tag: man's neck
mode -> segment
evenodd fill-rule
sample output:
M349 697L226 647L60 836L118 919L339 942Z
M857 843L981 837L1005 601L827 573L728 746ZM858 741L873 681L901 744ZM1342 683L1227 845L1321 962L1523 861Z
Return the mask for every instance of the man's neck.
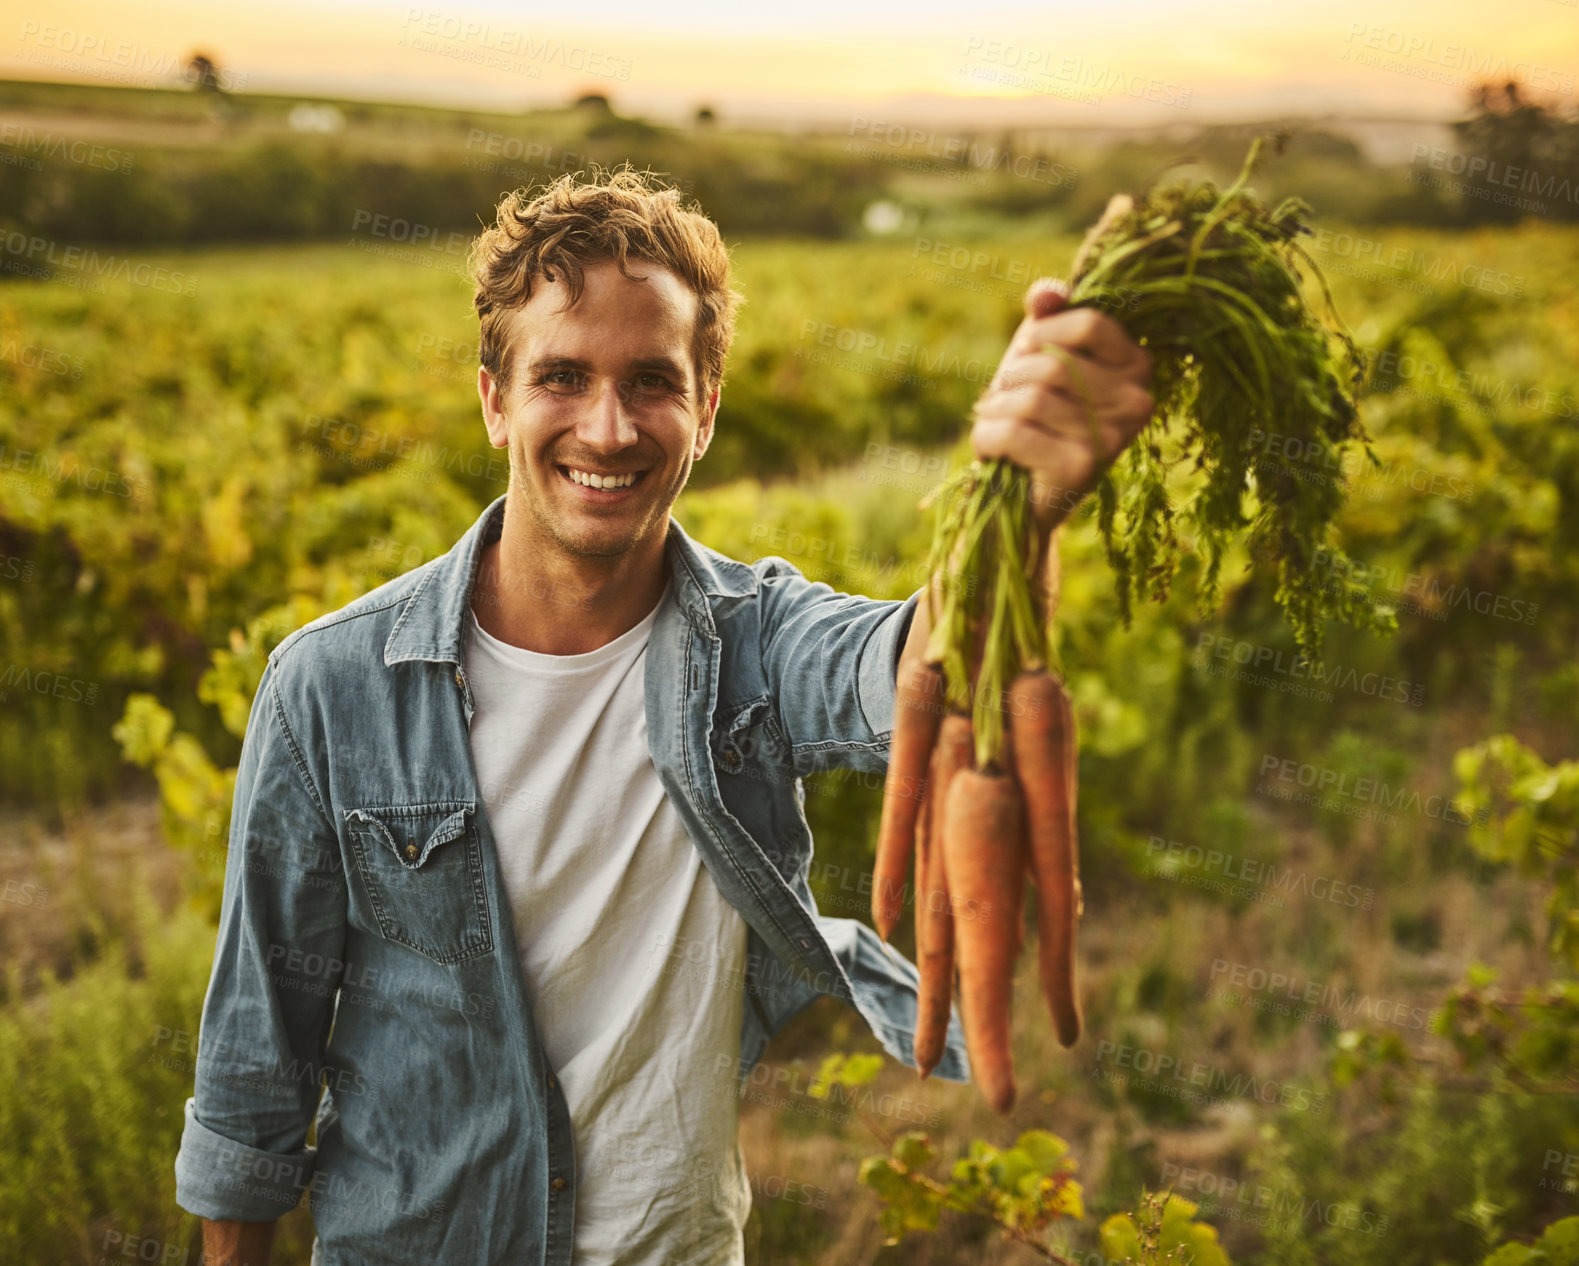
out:
M512 500L507 500L500 538L483 546L470 606L483 630L502 641L544 655L582 655L600 648L634 627L653 610L662 596L667 578L662 537L613 558L576 557L541 539L531 514Z

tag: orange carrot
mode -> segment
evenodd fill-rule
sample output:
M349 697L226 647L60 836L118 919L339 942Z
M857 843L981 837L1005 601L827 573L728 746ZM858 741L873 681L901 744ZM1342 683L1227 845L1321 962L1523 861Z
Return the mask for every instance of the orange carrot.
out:
M927 764L937 736L943 712L944 680L940 666L919 662L903 672L896 688L893 729L873 873L872 916L878 934L885 942L903 910L904 888L915 840L916 824L926 783Z
M947 784L958 770L970 766L972 741L969 717L954 713L944 719L929 768L929 787L917 836L916 891L917 964L920 976L915 1047L916 1068L924 1079L940 1060L945 1045L954 989L954 930L942 846Z
M946 796L943 843L950 895L954 904L962 1018L972 1069L994 1111L1006 1115L1016 1098L1010 1038L1010 1009L1015 961L1018 957L1024 881L1024 812L1016 779L1006 774L972 768L960 771L951 779Z
M1075 981L1075 930L1081 909L1075 803L1076 773L1074 718L1067 693L1057 678L1038 670L1017 675L1009 691L1011 722L1015 735L1012 764L1026 808L1030 864L1038 896L1039 981L1061 1045L1069 1047L1079 1038L1081 1020Z

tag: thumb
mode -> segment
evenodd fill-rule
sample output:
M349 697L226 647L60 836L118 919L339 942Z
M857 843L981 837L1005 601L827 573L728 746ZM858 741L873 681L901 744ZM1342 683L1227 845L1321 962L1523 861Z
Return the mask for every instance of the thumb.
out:
M1032 318L1048 316L1060 311L1068 305L1069 284L1061 279L1041 278L1032 283L1025 294L1024 303L1026 314Z

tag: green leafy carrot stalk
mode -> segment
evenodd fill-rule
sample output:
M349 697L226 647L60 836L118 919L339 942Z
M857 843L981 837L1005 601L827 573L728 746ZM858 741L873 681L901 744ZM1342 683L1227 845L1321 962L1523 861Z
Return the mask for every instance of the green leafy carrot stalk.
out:
M1254 140L1238 178L1222 192L1207 180L1154 187L1141 201L1117 196L1087 236L1071 267L1069 306L1092 306L1114 318L1153 357L1153 417L1118 461L1096 480L1097 523L1127 626L1135 597L1165 600L1186 545L1201 558L1200 605L1209 609L1221 598L1221 565L1233 541L1247 536L1251 570L1269 575L1301 653L1315 661L1328 618L1384 633L1396 627L1391 611L1346 579L1350 569L1331 532L1346 492L1330 473L1340 469L1344 445L1357 441L1376 464L1352 397L1364 374L1364 358L1339 318L1317 264L1299 243L1310 208L1294 197L1269 210L1247 186L1267 138ZM1002 763L1002 694L1017 673L1057 664L1038 585L1039 543L1026 505L1029 473L1001 458L973 463L927 497L939 506L931 557L933 630L928 658L943 665L949 706L974 715L978 767ZM1176 507L1167 484L1181 462L1202 475L1189 501ZM1306 301L1306 274L1319 288L1325 319ZM1079 359L1051 347L1075 369Z

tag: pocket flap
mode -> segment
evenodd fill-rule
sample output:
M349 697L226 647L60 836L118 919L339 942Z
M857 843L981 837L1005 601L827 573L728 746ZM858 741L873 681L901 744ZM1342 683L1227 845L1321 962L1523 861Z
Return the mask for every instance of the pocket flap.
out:
M763 695L744 703L724 710L723 715L730 718L727 725L715 727L713 738L714 750L727 769L735 770L750 756L761 756L764 752L752 749L765 745L769 750L776 750L782 741L773 715L771 695ZM755 745L745 732L760 722L764 723L760 738Z
M420 869L428 860L434 849L462 835L466 829L466 818L474 805L446 804L351 809L344 812L348 823L372 834L382 840L407 870Z

